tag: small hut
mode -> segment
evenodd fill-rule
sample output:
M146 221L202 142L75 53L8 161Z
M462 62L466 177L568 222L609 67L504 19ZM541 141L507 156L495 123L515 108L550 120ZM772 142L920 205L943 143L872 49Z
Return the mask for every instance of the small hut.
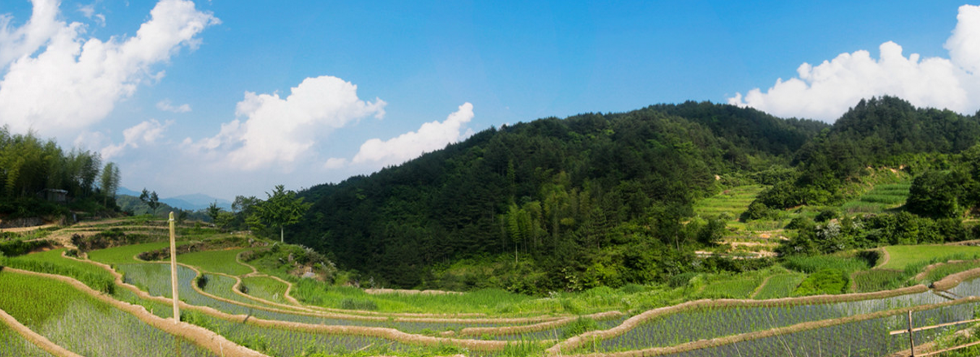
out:
M68 201L67 195L69 191L60 189L45 189L37 193L38 197L46 200L50 202L59 203L67 203Z

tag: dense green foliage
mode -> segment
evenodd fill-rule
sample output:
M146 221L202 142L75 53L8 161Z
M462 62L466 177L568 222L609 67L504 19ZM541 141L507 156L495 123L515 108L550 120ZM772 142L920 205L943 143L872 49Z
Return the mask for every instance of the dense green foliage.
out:
M315 186L297 195L314 204L299 223L287 228L293 240L323 253L357 281L369 280L384 286L460 289L498 288L533 293L662 282L691 273L742 271L747 267L728 261L695 256L695 250L710 250L732 230L755 226L745 222L756 220L784 222L765 230L779 229L792 217L789 228L796 230L775 250L781 257L818 255L897 244L938 243L980 238L979 230L962 221L980 202L980 119L942 110L916 108L899 98L885 97L863 100L831 126L810 120L780 119L755 110L705 103L653 106L627 113L578 115L564 119L548 118L480 132L464 141L368 176L357 176L340 183ZM703 199L739 187L758 187L762 192L743 208L704 210L718 213L696 216L691 208L718 205ZM802 205L816 206L807 215L780 210ZM867 275L861 277L873 286L887 278ZM743 221L730 230L724 223L737 217ZM248 215L236 213L235 224L244 225Z
M71 209L80 210L104 210L103 206L111 208L116 204L110 194L115 192L118 180L112 180L120 174L114 164L108 162L109 175L103 182L109 183L109 187L101 187L97 186L102 168L102 159L98 153L78 150L65 151L52 140L42 140L32 133L22 134L11 134L5 125L0 130L0 215L9 215L13 218L68 214L68 207L51 203L44 197L44 190L65 190L71 203Z
M584 114L565 119L549 118L480 132L468 139L396 167L387 168L368 177L354 177L342 183L317 186L299 194L315 204L295 230L294 240L328 254L342 266L397 286L445 286L430 268L469 257L509 255L513 263L494 274L530 277L521 281L501 282L496 286L521 291L576 290L594 286L649 282L692 270L694 248L716 241L723 226L710 220L682 224L682 218L690 215L693 201L719 191L718 177L739 177L742 171L764 171L789 161L789 156L826 125L809 121L784 121L754 110L714 104L689 102L681 105L656 106L622 114Z
M800 285L794 293L796 295L802 296L828 294L839 294L844 292L848 285L849 281L847 274L842 269L836 269L829 268L819 270L814 273L809 275L802 281Z
M976 145L980 136L980 116L964 116L948 110L920 109L903 100L891 96L862 101L836 121L834 125L803 146L796 154L794 160L800 170L796 177L779 183L760 197L759 201L771 208L787 208L805 204L825 204L840 203L846 196L845 186L856 178L863 175L866 167L881 167L903 168L914 172L929 166L919 161L921 153L953 154L962 152Z

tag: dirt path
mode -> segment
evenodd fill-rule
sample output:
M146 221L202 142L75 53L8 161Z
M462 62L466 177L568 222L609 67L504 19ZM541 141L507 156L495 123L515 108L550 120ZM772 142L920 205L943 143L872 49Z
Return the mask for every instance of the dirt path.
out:
M874 268L878 268L883 266L887 264L890 260L890 255L887 250L887 247L882 247L881 250L883 256L883 260L882 263L874 267Z
M852 294L857 292L857 287L856 280L855 278L860 271L855 271L850 274L849 278L850 282L849 290Z
M148 312L144 307L117 300L108 295L96 291L79 281L69 277L28 271L5 267L3 273L13 273L43 277L57 280L67 283L76 289L110 305L115 308L134 315L143 322L173 335L182 337L218 355L252 357L268 357L263 354L236 344L228 340L214 332L195 325L182 322L176 322L172 319L165 319Z
M0 231L5 232L21 233L28 232L40 229L53 227L57 227L57 224L51 223L39 226L26 227L12 228L8 228L0 229Z
M12 316L0 309L0 320L27 340L42 349L56 356L63 357L84 357L74 353L52 342L45 337L35 332L19 322Z
M423 290L401 289L387 289L381 288L379 289L364 289L365 293L374 295L391 294L419 295L462 295L465 293L452 291L432 290Z
M750 294L749 298L751 299L755 299L755 298L759 293L762 289L774 275L770 275L765 278L764 279L756 289Z

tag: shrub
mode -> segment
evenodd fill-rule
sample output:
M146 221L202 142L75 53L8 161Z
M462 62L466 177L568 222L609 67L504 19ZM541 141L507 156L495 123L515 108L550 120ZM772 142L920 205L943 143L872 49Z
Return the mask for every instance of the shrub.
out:
M694 272L689 272L671 276L668 280L668 285L673 288L682 287L688 285L691 279L698 275Z
M379 309L377 305L373 300L361 299L346 298L340 301L340 308L350 310L366 310L371 311Z
M203 290L206 286L209 280L207 276L208 275L202 275L196 279L197 286Z
M562 339L567 339L581 334L586 332L595 330L599 329L599 325L594 319L585 317L579 317L568 325L563 332Z
M815 222L825 222L837 218L838 214L836 210L829 208L820 211L815 218Z
M619 288L620 291L625 294L633 294L642 292L646 291L646 287L642 285L631 283L629 283Z
M801 230L806 229L810 229L813 225L811 221L805 217L794 217L785 227L785 229L796 229Z
M844 270L827 268L818 271L808 276L800 285L794 293L796 295L802 296L826 294L839 294L845 292L849 282L846 272Z
M742 214L740 218L744 221L755 220L762 219L768 217L771 213L768 207L760 201L756 200L751 203L746 211Z
M17 256L29 253L37 249L52 247L52 242L47 240L29 241L15 240L17 241L12 241L0 243L0 251L4 256L11 257Z

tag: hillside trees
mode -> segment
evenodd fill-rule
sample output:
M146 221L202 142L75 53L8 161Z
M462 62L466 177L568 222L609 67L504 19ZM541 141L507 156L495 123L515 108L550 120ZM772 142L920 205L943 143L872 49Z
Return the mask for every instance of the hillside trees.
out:
M582 288L587 284L641 283L694 269L690 264L695 248L717 241L718 223L685 225L694 200L719 191L718 179L745 170L769 171L776 177L787 176L781 167L790 161L789 152L793 152L827 125L808 121L784 121L750 109L692 102L677 106L657 106L626 113L608 114L583 114L565 119L549 118L479 132L464 141L368 176L356 176L338 184L319 185L298 194L314 204L303 220L292 228L299 243L336 255L338 264L399 286L421 286L441 279L431 267L468 257L507 256L511 267L523 271L535 280L500 283L499 287L552 291Z
M218 216L222 213L223 209L217 205L217 201L213 201L206 209L205 212L208 217L211 218L212 223L217 224Z
M842 188L862 175L867 167L904 167L908 170L923 170L913 166L916 156L923 154L958 154L977 144L980 139L980 117L962 115L946 110L916 108L906 101L893 97L886 96L861 101L835 122L833 126L802 146L793 158L800 174L796 177L779 183L759 196L758 201L771 208L787 208L805 204L833 204L842 202L845 198Z
M284 189L284 185L277 185L272 193L267 193L268 197L265 202L257 206L259 213L263 219L269 222L274 227L280 228L280 234L281 242L284 242L284 230L285 226L297 223L301 217L305 214L312 204L308 203L304 203L302 197L297 198L295 191L288 191Z
M98 200L98 194L106 195L105 190L97 191L96 183L100 176L102 159L98 153L75 149L65 153L53 140L42 140L33 133L21 134L11 134L6 126L0 128L0 198L4 198L0 207L0 214L9 213L23 216L55 213L59 208L48 203L37 196L45 189L65 190L73 206L84 207L86 202L93 201L106 205L108 200ZM113 164L113 176L119 176L118 168Z
M157 209L160 205L159 198L155 191L149 192L145 187L141 193L139 199L144 203L150 208L150 214L155 214Z
M104 205L108 205L108 199L114 198L120 186L121 175L117 165L115 163L109 162L103 167L100 179L100 186L102 193L104 196Z

